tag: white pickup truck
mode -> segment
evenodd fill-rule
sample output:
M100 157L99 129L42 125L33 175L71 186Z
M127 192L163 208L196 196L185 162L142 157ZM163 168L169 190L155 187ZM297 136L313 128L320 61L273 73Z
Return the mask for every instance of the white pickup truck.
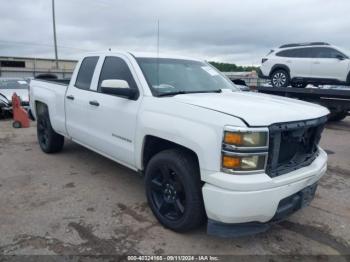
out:
M37 122L37 134L40 147L45 153L54 153L62 150L65 137L145 175L146 196L151 209L161 224L175 231L183 232L195 228L206 220L208 233L223 236L237 236L265 231L272 223L276 223L309 203L315 194L318 180L325 174L327 166L327 155L318 145L329 111L321 106L291 99L251 92L241 92L223 75L207 63L200 60L164 55L157 57L145 54L104 52L88 54L79 61L69 83L55 81L33 80L30 84L30 104L32 113Z

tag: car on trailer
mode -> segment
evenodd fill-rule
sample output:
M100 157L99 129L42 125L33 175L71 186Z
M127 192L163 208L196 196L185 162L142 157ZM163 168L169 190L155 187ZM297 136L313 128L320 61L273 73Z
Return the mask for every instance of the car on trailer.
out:
M345 51L337 47L324 42L313 42L309 43L300 43L283 45L276 49L270 51L262 60L262 64L257 72L260 78L270 79L273 87L286 87L290 85L293 87L301 88L305 87L309 84L318 85L350 85L350 63L349 54Z

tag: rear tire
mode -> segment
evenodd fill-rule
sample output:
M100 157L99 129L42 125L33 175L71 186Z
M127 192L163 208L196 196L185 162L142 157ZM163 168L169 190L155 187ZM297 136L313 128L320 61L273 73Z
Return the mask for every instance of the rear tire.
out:
M294 83L290 84L293 86L291 87L298 88L305 88L307 85L307 83L299 82L298 83Z
M64 137L54 131L51 125L49 114L47 108L45 108L37 117L37 136L40 147L44 153L55 153L61 151L63 147L64 143Z
M183 150L175 149L169 149L156 154L149 162L146 169L145 183L147 200L153 213L161 224L165 227L178 232L184 232L199 227L205 219L205 214L202 196L199 170L196 158L192 155Z
M286 87L289 85L290 79L289 75L287 71L282 69L277 69L279 70L274 71L271 75L270 79L273 87L281 88Z
M340 121L346 118L348 114L348 112L346 111L340 111L342 112L332 113L331 113L328 120L330 121L337 122L335 121Z

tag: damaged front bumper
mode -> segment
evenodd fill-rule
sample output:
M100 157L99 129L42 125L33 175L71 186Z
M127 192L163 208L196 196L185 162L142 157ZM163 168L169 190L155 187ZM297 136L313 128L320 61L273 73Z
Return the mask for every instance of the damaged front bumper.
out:
M207 234L223 237L231 238L238 237L260 233L267 231L271 226L282 221L298 210L308 205L313 199L315 195L317 188L317 183L315 183L285 198L280 201L277 209L275 214L272 219L264 223L260 222L254 222L240 223L230 224L208 219L207 230Z

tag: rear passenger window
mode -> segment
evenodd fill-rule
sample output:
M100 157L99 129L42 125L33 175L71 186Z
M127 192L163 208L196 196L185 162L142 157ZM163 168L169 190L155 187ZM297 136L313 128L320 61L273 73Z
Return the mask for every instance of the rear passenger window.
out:
M276 56L285 57L302 58L309 58L312 56L311 52L311 48L298 48L296 49L292 49L281 51L276 54Z
M318 58L336 58L338 54L339 55L344 56L342 53L332 48L326 47L315 47L317 48L313 48L313 53L314 51L313 57Z
M98 60L98 59L97 55L93 57L88 57L84 58L81 64L77 77L75 84L76 87L82 89L88 90L90 87L94 71Z
M106 57L100 74L100 77L98 85L98 91L100 91L100 87L103 80L110 79L115 79L124 80L128 83L130 88L137 88L136 83L128 66L125 61L121 58L117 57Z

